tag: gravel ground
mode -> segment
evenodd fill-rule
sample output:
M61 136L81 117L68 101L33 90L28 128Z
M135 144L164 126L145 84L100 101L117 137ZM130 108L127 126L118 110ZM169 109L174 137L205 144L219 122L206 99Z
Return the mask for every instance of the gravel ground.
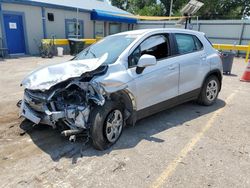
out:
M0 61L0 94L1 98L0 105L0 187L130 187L221 187L250 187L250 102L249 98L250 84L238 81L245 70L246 65L243 59L235 59L232 75L223 77L223 87L216 104L210 107L204 107L191 102L176 107L139 121L135 127L129 127L125 129L120 139L111 149L104 151L97 151L92 148L91 144L83 145L83 140L79 139L76 143L71 143L65 138L60 136L59 132L47 126L36 126L32 128L29 123L18 118L18 109L16 105L17 101L22 98L23 89L19 85L23 77L34 68L54 62L66 61L71 56L66 56L62 58L44 59L36 57L27 57Z

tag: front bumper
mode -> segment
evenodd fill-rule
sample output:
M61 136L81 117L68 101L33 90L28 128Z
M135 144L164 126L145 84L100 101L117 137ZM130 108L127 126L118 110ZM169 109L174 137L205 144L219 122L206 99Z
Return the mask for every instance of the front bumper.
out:
M23 100L21 105L20 116L21 116L31 121L36 124L39 124L41 122L41 118L31 109L25 104L24 100Z
M22 101L20 112L20 116L21 116L31 121L36 124L38 124L40 123L49 125L55 127L57 121L60 119L65 117L65 112L63 111L53 111L49 110L48 105L45 101L47 99L43 96L38 96L26 90L24 93L24 97Z
M20 112L20 116L21 116L31 121L36 124L46 124L51 126L55 129L57 122L61 121L63 122L72 129L86 129L88 125L88 119L90 111L90 110L89 106L79 105L74 105L68 106L61 110L57 110L53 102L49 102L30 94L31 93L26 91L24 94L24 97L21 104Z
M72 110L62 111L58 111L52 112L48 110L48 109L43 112L45 113L39 113L35 111L26 104L25 100L22 101L22 102L20 114L23 117L31 121L36 124L40 124L39 123L50 125L54 127L56 123L57 122L61 119L70 116L73 112L73 108Z

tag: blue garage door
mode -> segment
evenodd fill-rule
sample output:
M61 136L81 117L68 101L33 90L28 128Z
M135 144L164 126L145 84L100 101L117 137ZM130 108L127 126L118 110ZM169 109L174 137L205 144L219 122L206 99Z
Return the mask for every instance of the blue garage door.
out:
M10 54L23 54L26 52L25 47L25 42L23 24L23 20L21 15L4 14L3 16L4 20L5 33L6 35L7 44L9 51Z

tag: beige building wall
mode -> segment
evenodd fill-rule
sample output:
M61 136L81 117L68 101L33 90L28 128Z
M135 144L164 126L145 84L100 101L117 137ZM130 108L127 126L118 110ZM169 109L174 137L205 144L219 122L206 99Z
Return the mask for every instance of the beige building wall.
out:
M59 9L45 8L46 22L47 37L50 38L52 34L56 36L56 38L66 38L65 24L65 20L68 19L76 19L77 17L77 11L71 11ZM83 21L83 27L84 31L83 32L84 38L93 38L94 32L94 27L93 22L94 21L90 20L90 13L86 12L79 12L78 17L79 20ZM54 21L48 21L47 17L47 13L53 13L54 15Z

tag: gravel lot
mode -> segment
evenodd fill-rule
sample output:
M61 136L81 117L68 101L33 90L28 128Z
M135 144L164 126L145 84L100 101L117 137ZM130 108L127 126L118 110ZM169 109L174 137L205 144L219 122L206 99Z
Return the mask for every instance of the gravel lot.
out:
M107 151L96 151L88 143L85 147L80 139L75 143L71 143L65 138L60 136L59 132L47 126L38 126L31 128L29 124L18 117L17 101L22 98L23 89L19 85L23 77L36 67L55 62L64 61L72 57L66 56L62 58L44 59L36 57L27 57L0 61L0 158L0 187L110 187L127 187L131 188L148 187L250 187L250 101L249 97L250 89L250 84L238 81L245 70L246 65L243 59L235 59L232 75L223 77L223 87L216 104L210 107L199 106L193 102L184 104L139 121L135 127L127 127L117 144Z

